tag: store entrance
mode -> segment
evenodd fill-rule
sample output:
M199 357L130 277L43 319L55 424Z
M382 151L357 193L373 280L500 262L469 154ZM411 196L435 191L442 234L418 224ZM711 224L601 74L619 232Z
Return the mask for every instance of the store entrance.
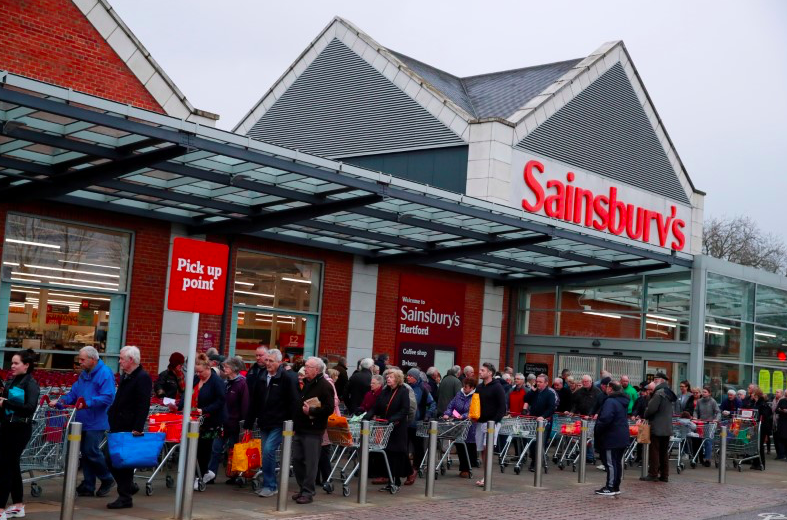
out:
M619 380L621 376L628 375L631 386L639 386L644 376L643 359L634 357L563 354L557 354L557 376L565 369L570 370L576 382L585 374L590 375L594 381L598 381L601 370L609 372L614 380Z

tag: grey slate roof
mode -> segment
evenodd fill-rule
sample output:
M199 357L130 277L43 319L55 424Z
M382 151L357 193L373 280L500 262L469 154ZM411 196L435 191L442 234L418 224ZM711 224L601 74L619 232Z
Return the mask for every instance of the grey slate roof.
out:
M507 118L576 65L583 58L512 70L461 78L394 51L389 51L459 106L476 118Z

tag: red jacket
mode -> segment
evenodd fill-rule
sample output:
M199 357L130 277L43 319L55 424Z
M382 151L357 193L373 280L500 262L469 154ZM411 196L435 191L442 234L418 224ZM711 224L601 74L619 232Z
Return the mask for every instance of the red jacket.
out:
M511 416L515 417L520 416L523 409L524 405L525 396L527 392L524 386L518 390L515 386L512 389L509 396L509 412Z

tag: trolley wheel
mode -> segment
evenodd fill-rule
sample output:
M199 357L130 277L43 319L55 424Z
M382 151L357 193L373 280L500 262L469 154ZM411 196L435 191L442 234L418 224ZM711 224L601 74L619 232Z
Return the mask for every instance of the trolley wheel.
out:
M450 469L452 465L452 461L449 457L448 460L446 462L448 469Z
M696 468L696 464L695 462L691 462L690 465L692 469L695 469Z
M346 480L346 476L344 471L340 471L340 480Z
M502 465L501 463L500 468L501 473L505 473L505 469L506 467L503 463Z
M147 483L145 486L145 492L146 496L151 496L153 493L153 488L151 483Z
M564 469L565 465L563 462L559 462L557 465L558 468L562 471Z
M572 464L572 472L576 472L576 464Z
M553 460L553 463L557 464L558 462L558 457L556 456L554 456L552 460Z
M678 465L676 469L678 475L679 474L680 474L682 470L680 465Z
M437 470L435 470L435 472L434 476L435 480L438 480L440 476L440 472Z
M389 490L392 495L397 493L399 489L399 486L393 485L391 485Z
M257 491L261 488L260 483L257 479L251 479L251 486L252 490L256 492Z
M322 487L326 493L331 494L334 490L334 485L330 482L325 482Z
M743 465L739 464L737 466L738 471L741 472L742 472L742 466Z
M203 492L206 490L206 483L201 480L203 479L200 479L198 483L198 491Z
M165 480L165 484L168 489L174 488L175 486L175 482L173 477L169 475L167 475Z
M445 466L441 466L440 469L440 473L441 475L445 475L446 471L446 470Z
M344 497L348 497L350 494L350 490L349 486L343 486L342 489L342 494Z
M514 473L517 475L519 475L521 471L521 468L517 466L515 466L514 469Z
M31 484L31 489L30 493L32 497L37 498L41 496L42 494L42 488L35 482Z
M547 474L548 472L548 465L546 464L544 464L543 468L544 474Z
M419 478L423 478L424 474L424 470L419 468L417 472Z

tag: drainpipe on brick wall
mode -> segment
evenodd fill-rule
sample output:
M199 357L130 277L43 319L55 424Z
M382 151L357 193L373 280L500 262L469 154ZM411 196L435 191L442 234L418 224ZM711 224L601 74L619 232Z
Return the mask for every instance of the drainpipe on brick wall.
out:
M233 286L232 281L234 281L233 258L233 254L234 236L230 236L228 243L229 252L228 259L226 283L224 307L224 313L221 318L220 330L219 351L220 355L225 355L227 324L228 320L232 318L232 300L233 296L232 292Z

